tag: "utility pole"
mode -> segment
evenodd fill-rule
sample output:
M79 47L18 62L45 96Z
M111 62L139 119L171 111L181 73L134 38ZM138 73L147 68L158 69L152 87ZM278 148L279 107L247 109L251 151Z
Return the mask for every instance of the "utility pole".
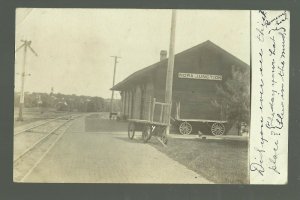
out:
M16 52L20 50L22 48L24 48L23 61L21 77L21 86L20 93L21 91L20 97L19 114L18 121L23 121L23 117L24 99L25 97L24 92L25 80L25 76L27 76L26 71L26 60L27 48L36 56L38 56L36 52L32 49L31 45L31 41L23 40L20 41L24 43L21 46L16 49Z
M122 58L121 57L115 56L110 56L114 58L114 70L113 79L113 83L112 87L114 87L115 83L116 67L118 62L118 58ZM113 111L113 104L114 94L114 90L112 90L112 92L110 104L110 119L111 119Z
M172 106L172 95L173 79L174 59L175 38L176 20L176 10L172 10L171 29L170 39L169 54L168 64L166 82L165 101L167 103L170 105L168 110L165 113L165 118L167 121L168 125L166 129L166 134L169 135L170 127L171 112Z

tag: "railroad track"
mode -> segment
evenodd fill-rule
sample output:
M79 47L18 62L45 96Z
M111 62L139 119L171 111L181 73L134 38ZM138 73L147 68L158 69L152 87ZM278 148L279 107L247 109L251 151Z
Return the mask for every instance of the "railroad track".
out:
M40 124L23 130L18 132L14 136L14 173L14 181L19 182L23 182L31 173L52 148L56 143L63 135L70 125L71 121L81 116L81 115L71 116L66 117L66 116L53 119L47 121Z
M72 117L72 115L64 115L66 116L62 116L52 119L48 120L39 124L35 125L31 127L26 128L22 130L15 132L14 135L17 135L31 130L36 128L47 124L51 122L56 121L60 119L64 119L70 117Z

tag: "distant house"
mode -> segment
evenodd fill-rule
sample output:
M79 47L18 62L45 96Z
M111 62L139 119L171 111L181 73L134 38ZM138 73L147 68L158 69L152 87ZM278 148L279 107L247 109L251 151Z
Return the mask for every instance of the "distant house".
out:
M218 84L224 84L226 80L232 76L232 70L250 71L250 66L210 41L207 41L175 55L173 83L172 110L172 117L175 119L188 119L219 120L226 120L226 113L224 107L218 107L213 104L213 100L220 98L217 93L216 90ZM121 92L122 106L122 111L121 113L124 118L139 119L147 119L149 115L149 104L154 97L157 101L164 102L165 96L165 91L166 73L168 62L166 51L161 51L161 56L160 61L136 72L132 74L125 79L114 86L111 90L116 90Z

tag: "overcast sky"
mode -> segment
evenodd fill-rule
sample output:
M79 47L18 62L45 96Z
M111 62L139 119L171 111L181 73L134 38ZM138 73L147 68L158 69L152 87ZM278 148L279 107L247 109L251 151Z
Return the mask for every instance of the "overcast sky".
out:
M34 92L50 92L52 86L56 93L98 96L106 98L110 98L111 93L109 89L112 85L113 67L113 60L110 56L116 55L121 57L117 66L116 84L132 73L158 61L160 50L169 50L171 10L111 9L31 9L21 8L16 10L16 48L21 45L20 39L31 40L33 49L39 54L36 58L31 52L27 52L27 73L31 74L26 80L25 91ZM242 60L249 64L250 60L250 11L199 10L177 10L175 54L208 40L213 42ZM23 50L16 52L16 72L20 73L23 60ZM15 84L15 91L20 91L20 76L16 75Z

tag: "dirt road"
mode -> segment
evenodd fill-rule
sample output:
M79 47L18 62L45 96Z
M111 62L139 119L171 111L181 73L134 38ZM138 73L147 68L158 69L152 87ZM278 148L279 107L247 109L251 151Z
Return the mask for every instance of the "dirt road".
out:
M123 130L126 125L119 122L94 118L79 118L73 123L61 139L25 180L25 182L42 182L75 183L210 183L205 179L195 172L188 169L186 167L171 159L151 146L142 142L139 133L134 141L127 138L127 132Z

